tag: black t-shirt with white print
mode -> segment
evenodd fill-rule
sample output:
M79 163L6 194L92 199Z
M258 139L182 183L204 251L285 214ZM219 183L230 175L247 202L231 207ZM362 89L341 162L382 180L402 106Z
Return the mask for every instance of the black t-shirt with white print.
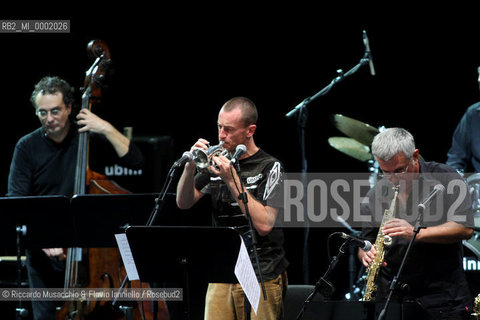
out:
M261 203L282 210L281 185L283 166L279 161L260 149L253 155L239 161L240 171L239 175L242 180L246 190ZM203 193L210 194L212 202L212 213L215 226L223 226L236 227L240 233L245 233L243 237L249 251L252 262L255 267L255 258L249 245L248 228L248 221L223 181L219 177L208 174L198 174L195 178L195 187ZM287 268L288 264L283 246L284 237L282 229L273 228L271 232L265 236L259 236L256 230L257 248L261 270L264 280L272 280Z

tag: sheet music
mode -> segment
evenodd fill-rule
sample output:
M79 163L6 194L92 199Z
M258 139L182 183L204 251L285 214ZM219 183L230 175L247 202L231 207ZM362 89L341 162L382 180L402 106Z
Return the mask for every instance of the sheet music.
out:
M242 237L240 235L241 243L239 253L235 267L234 272L247 297L249 302L253 309L256 315L259 302L261 289L259 284L252 264L247 250Z
M127 237L125 233L115 234L115 236L117 243L129 280L140 280L130 247Z

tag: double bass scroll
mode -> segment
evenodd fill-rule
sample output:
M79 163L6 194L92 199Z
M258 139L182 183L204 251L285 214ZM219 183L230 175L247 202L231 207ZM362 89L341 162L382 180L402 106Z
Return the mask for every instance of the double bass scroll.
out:
M74 194L125 194L131 192L121 187L113 181L108 180L106 176L89 169L88 152L89 132L83 132L79 134L79 140L75 178ZM91 40L87 46L87 53L95 60L86 72L84 84L82 88L82 101L81 108L91 110L94 104L101 102L101 97L102 87L105 83L106 75L111 64L110 50L102 40Z

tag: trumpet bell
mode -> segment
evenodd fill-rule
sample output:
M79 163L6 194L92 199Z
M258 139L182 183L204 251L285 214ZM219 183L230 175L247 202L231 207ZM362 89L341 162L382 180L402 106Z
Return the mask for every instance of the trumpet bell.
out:
M193 157L193 161L195 162L196 166L199 171L208 171L210 166L215 166L215 162L214 164L212 157L222 155L231 160L231 155L229 151L222 147L223 143L217 145L211 146L206 150L199 148L197 148L192 151Z
M197 168L202 170L208 168L208 164L209 162L207 153L202 149L194 149L192 152L193 156L193 160L195 163Z

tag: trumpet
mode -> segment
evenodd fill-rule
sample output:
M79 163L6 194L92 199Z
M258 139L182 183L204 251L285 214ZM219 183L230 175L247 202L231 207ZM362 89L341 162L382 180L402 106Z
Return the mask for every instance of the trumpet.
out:
M222 140L218 145L208 146L207 150L200 148L195 148L192 152L193 156L193 160L195 163L198 170L204 172L208 172L210 166L216 166L212 158L215 156L223 155L229 159L231 159L231 155L229 151L222 147L224 142Z

